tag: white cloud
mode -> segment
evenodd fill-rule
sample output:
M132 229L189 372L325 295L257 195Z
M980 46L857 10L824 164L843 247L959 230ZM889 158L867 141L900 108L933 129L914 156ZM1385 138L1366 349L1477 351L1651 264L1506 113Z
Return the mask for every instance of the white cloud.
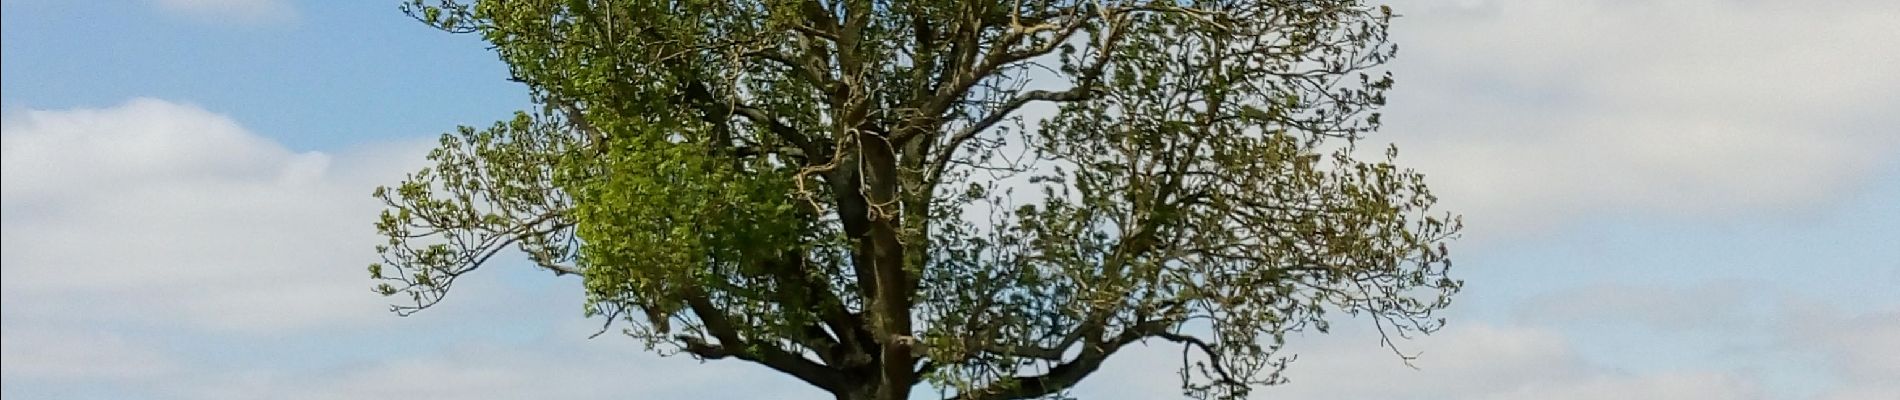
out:
M117 335L69 330L32 329L24 333L10 326L4 335L5 379L16 388L23 384L108 388L156 399L241 399L334 400L375 398L432 399L510 399L533 398L586 399L663 398L748 399L754 398L819 399L823 393L791 378L748 363L733 361L698 362L686 357L660 358L627 338L609 335L590 341L584 335L593 327L578 319L557 329L559 334L523 342L477 340L455 343L432 350L316 369L272 365L261 368L229 368L188 357L188 353L162 350L160 343ZM413 343L426 334L388 339Z
M1613 211L1641 214L1726 215L1817 206L1852 190L1900 150L1900 117L1889 111L1900 104L1900 77L1886 70L1900 62L1900 40L1891 34L1891 21L1900 17L1900 3L1877 1L1814 3L1718 1L1497 1L1475 0L1456 2L1409 2L1396 7L1404 14L1394 31L1404 50L1395 66L1401 84L1394 96L1388 138L1397 141L1479 231L1535 229L1583 215Z
M580 316L578 285L519 267L530 275L489 268L480 279L458 286L454 301L412 318L397 318L386 312L386 299L371 293L365 266L373 258L371 221L380 205L368 195L373 185L389 183L419 166L428 143L396 144L337 154L290 151L223 116L196 106L156 99L138 99L105 109L25 110L0 122L0 282L5 308L0 349L8 393L68 392L82 387L161 398L291 398L300 399L411 398L696 398L701 397L754 398L763 393L822 394L752 364L731 360L700 364L684 357L660 358L644 350L638 341L615 335L586 339L599 325ZM723 385L725 379L743 379L747 385Z
M1893 356L1900 353L1900 307L1858 315L1849 315L1823 307L1812 307L1803 310L1801 316L1783 328L1784 341L1791 347L1814 352L1824 360L1843 384L1825 394L1822 398L1832 400L1885 399L1900 391L1900 357Z
M1573 336L1597 335L1594 360L1643 359L1629 363L1643 368L1655 360L1644 351L1665 351L1673 362L1711 361L1748 380L1776 382L1782 399L1800 392L1826 398L1884 398L1900 391L1894 378L1900 376L1900 361L1890 354L1900 354L1900 304L1889 296L1883 300L1843 302L1838 298L1815 298L1762 282L1722 281L1690 285L1604 284L1545 294L1522 304L1518 314L1523 323L1562 328ZM1603 343L1602 337L1641 338L1641 343ZM1711 381L1717 379L1703 371L1691 373Z
M1593 325L1609 323L1631 323L1659 331L1695 331L1733 336L1732 332L1745 332L1752 328L1771 326L1786 315L1785 294L1766 285L1754 282L1732 281L1715 281L1687 287L1653 284L1608 283L1583 286L1571 289L1541 294L1518 305L1515 316L1521 320L1541 324L1564 324Z
M1871 381L1900 377L1900 357L1892 356L1900 353L1900 310L1855 317L1838 326L1829 327L1830 331L1824 333L1824 342L1828 349L1837 353L1840 365L1852 378Z
M1453 318L1452 326L1435 334L1398 342L1402 352L1419 355L1409 368L1388 348L1380 347L1377 334L1364 319L1336 321L1333 333L1290 335L1286 354L1299 355L1285 373L1291 382L1257 392L1263 398L1390 399L1883 399L1899 393L1900 355L1900 303L1834 304L1760 282L1719 281L1688 285L1603 284L1544 294L1522 304L1516 321ZM1172 371L1180 365L1180 346L1158 343L1111 358L1101 373L1082 384L1080 398L1169 398L1180 393Z
M626 338L609 335L590 341L579 335L564 335L523 343L476 342L453 345L441 351L406 357L395 357L313 373L290 371L224 371L212 376L193 377L152 385L152 391L174 398L274 398L293 400L335 400L373 398L435 399L496 399L539 398L580 399L655 398L747 399L752 398L819 398L822 392L753 364L730 360L701 363L684 357L660 358ZM563 333L583 332L586 327L570 326Z
M1504 400L1509 399L1548 399L1555 400L1576 399L1581 400L1602 399L1651 400L1695 399L1719 400L1724 399L1760 399L1764 397L1759 388L1747 380L1727 374L1702 372L1698 373L1668 373L1645 376L1598 375L1574 381L1540 382L1528 384L1507 392L1489 394L1475 398Z
M144 380L180 371L169 356L146 344L138 343L120 335L95 331L8 327L6 331L0 333L0 363L5 363L4 375L10 380L17 378L63 380Z
M385 303L368 292L369 283L361 267L371 261L373 238L368 223L379 207L367 192L375 183L393 181L421 148L399 151L406 157L385 157L381 154L349 154L340 158L320 153L295 153L249 132L227 118L190 105L141 98L112 108L24 112L5 121L0 151L3 155L4 233L0 233L0 272L10 319L133 321L255 332L276 332L379 317ZM350 167L332 168L333 159Z
M267 388L295 388L319 398L360 398L357 387L397 388L397 379L374 380L353 370L299 371L331 361L301 361L305 358L377 359L363 367L398 376L432 368L441 377L473 380L514 366L566 362L557 357L521 359L538 351L565 351L576 364L521 373L521 378L495 382L519 393L578 383L569 375L601 380L624 364L641 365L651 360L582 358L587 330L564 330L561 339L533 346L501 341L496 337L554 329L552 321L581 320L577 285L536 274L509 283L508 268L488 268L480 279L458 287L454 302L414 318L398 318L385 311L389 300L372 293L365 266L374 259L372 220L381 206L368 195L374 185L391 183L420 165L429 142L393 143L333 154L290 151L223 116L192 105L153 99L139 99L108 108L22 111L0 122L0 216L0 297L5 303L5 363L9 391L42 382L69 387L115 387L135 393L174 393L173 398L263 398L267 392L225 396L200 391L208 388L243 389L198 377L215 377ZM292 357L262 365L238 359L255 356L190 353L208 347L218 353L260 353ZM639 344L609 336L597 342L635 348ZM362 337L373 343L339 345L339 338ZM471 347L442 355L437 348L451 345ZM399 354L371 354L391 347L400 342ZM667 380L688 381L692 374L667 375ZM464 352L499 355L455 359ZM607 371L593 375L579 374L580 368Z
M199 18L252 23L269 23L295 21L297 15L295 8L286 0L152 0L160 9Z
M1389 349L1378 346L1377 336L1370 328L1348 327L1327 335L1312 335L1293 338L1288 350L1301 356L1287 369L1289 383L1259 390L1256 397L1273 398L1384 399L1686 399L1763 399L1763 390L1741 374L1725 371L1663 371L1635 374L1589 361L1577 353L1571 339L1553 329L1468 322L1426 337L1400 343L1404 352L1420 355L1408 368ZM1160 346L1113 358L1100 375L1084 383L1083 398L1167 398L1178 394L1177 386L1165 373L1179 365L1179 347Z

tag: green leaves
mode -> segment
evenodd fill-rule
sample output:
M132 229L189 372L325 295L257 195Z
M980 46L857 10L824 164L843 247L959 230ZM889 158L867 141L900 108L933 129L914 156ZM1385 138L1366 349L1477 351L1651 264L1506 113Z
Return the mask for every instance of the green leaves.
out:
M741 273L742 264L798 246L803 224L793 208L791 172L766 165L732 165L729 160L709 155L702 144L668 142L663 134L627 134L594 165L597 177L565 188L576 197L575 215L580 238L588 243L580 255L588 267L588 285L596 300L619 298L628 289L642 301L653 301L678 295L679 285L697 286L710 277Z
M520 250L538 267L584 280L587 315L603 315L661 351L758 362L835 393L899 397L920 378L959 398L1027 398L1058 394L1087 374L1021 375L1030 371L1085 371L1136 340L1158 339L1193 349L1182 371L1184 391L1205 399L1244 396L1254 385L1275 383L1286 360L1277 354L1286 332L1327 328L1342 310L1401 333L1429 332L1461 283L1450 277L1446 246L1462 226L1456 216L1436 211L1422 174L1400 166L1395 147L1373 160L1356 155L1358 139L1375 131L1393 77L1379 67L1394 54L1385 32L1392 10L1347 0L1300 2L1029 1L1009 3L924 0L887 2L534 0L459 2L413 0L403 10L433 27L482 35L541 106L484 127L462 127L443 136L430 166L372 194L389 205L375 225L389 239L368 271L383 295L407 294L404 314L434 304L461 278L501 254Z

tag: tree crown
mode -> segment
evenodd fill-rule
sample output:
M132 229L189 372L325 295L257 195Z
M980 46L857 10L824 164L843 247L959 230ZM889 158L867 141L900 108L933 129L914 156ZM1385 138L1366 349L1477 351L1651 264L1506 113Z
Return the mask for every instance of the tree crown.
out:
M541 106L485 128L464 127L443 136L431 166L375 194L389 205L376 227L389 238L371 272L382 294L407 298L395 310L409 313L437 303L457 279L513 247L543 268L585 280L588 310L663 351L757 362L845 398L901 399L924 383L960 400L1059 396L1129 344L1155 339L1187 347L1180 374L1186 394L1207 398L1243 397L1254 386L1277 382L1286 359L1276 354L1286 332L1327 328L1329 313L1363 314L1392 335L1432 331L1459 282L1447 277L1446 244L1461 227L1456 217L1437 213L1421 174L1395 165L1396 149L1360 157L1357 140L1376 129L1391 77L1378 68L1396 51L1386 39L1391 10L1354 1L798 0L738 1L536 0L459 2L410 0L404 11L444 31L478 34L490 44Z

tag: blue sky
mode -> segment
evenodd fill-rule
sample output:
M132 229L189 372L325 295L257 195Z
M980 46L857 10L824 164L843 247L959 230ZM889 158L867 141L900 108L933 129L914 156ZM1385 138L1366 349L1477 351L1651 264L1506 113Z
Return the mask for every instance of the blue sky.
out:
M1401 160L1426 172L1449 206L1467 215L1468 234L1453 250L1468 288L1453 307L1449 329L1400 346L1423 356L1411 370L1379 346L1362 319L1340 321L1336 334L1295 337L1291 383L1261 392L1268 397L1374 399L1510 399L1519 398L1890 399L1900 386L1900 255L1900 112L1900 38L1891 34L1900 2L1839 0L1826 7L1723 0L1397 1L1398 84L1381 138L1401 145ZM747 364L653 357L634 341L607 335L588 341L599 323L581 318L578 282L545 276L520 263L498 264L469 279L439 308L406 319L387 314L361 268L372 258L372 188L413 169L436 134L459 124L484 124L528 104L524 91L476 38L442 34L414 23L381 1L183 0L123 1L5 0L0 13L0 114L4 115L0 216L0 397L25 399L370 398L822 398L821 394ZM1169 348L1122 354L1076 392L1085 398L1142 399L1174 395Z

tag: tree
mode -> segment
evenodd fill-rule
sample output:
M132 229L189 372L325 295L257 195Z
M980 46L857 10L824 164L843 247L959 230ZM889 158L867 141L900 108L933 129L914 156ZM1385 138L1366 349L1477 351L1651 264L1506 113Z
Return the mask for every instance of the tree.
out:
M375 194L390 206L376 226L389 239L369 272L404 315L436 304L459 278L512 247L551 273L583 279L590 314L665 353L758 363L845 399L905 399L920 385L957 399L1020 399L1061 395L1123 349L1142 343L1181 345L1183 392L1198 398L1241 398L1256 386L1278 382L1288 359L1278 351L1286 333L1328 327L1329 314L1367 315L1383 335L1431 332L1460 282L1449 278L1445 245L1460 229L1456 216L1437 213L1421 174L1394 165L1395 148L1361 161L1356 142L1376 129L1391 77L1381 67L1396 51L1386 35L1392 11L1351 0L781 0L753 1L523 0L497 1L410 0L403 10L438 29L481 35L531 92L538 107L486 128L465 127L444 136L428 167Z

